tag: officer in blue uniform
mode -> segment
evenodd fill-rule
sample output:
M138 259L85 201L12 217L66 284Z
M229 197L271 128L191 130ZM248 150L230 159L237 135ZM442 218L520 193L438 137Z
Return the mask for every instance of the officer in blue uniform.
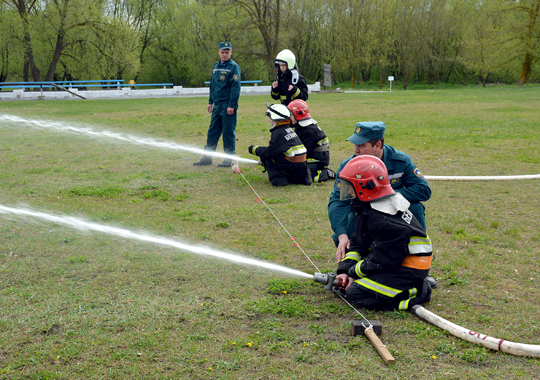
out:
M341 163L337 172L337 176L347 163L356 156L363 155L372 155L383 161L388 171L390 184L394 191L400 194L411 203L409 209L419 222L422 227L426 230L425 207L421 202L428 201L431 195L431 190L424 176L411 160L410 156L384 143L385 124L381 122L358 122L355 127L353 135L347 139L355 145L355 154ZM351 206L350 201L340 201L340 187L341 181L336 180L329 200L328 211L331 227L334 233L332 237L337 247L336 260L341 261L345 256L346 250L350 245L350 238L355 230L355 213Z
M223 144L225 153L233 155L236 153L235 148L235 131L237 120L238 101L241 89L241 80L240 82L241 71L239 65L231 59L232 49L230 42L221 42L219 45L219 52L220 60L214 65L210 82L208 112L212 114L210 124L207 135L207 142L204 149L208 151L216 151L217 146L220 136L223 135ZM194 163L195 166L212 165L212 157L205 155L198 161ZM232 159L226 159L217 167L230 167L232 163Z

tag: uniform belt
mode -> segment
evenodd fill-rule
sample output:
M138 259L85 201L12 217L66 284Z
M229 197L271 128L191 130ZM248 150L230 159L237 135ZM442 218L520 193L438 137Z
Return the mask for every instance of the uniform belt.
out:
M328 144L324 144L326 145L321 145L314 149L313 151L316 152L329 151L329 147Z
M411 255L407 255L402 264L402 266L411 268L416 269L425 270L430 269L431 264L433 256L425 256Z
M291 162L296 163L305 162L307 159L307 155L305 154L303 155L295 156L291 157L287 156L284 156L286 160L290 161Z

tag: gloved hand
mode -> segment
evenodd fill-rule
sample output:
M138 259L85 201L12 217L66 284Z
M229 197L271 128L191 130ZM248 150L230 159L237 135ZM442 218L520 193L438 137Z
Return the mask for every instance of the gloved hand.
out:
M248 152L253 155L256 155L256 148L259 146L251 145L248 148Z

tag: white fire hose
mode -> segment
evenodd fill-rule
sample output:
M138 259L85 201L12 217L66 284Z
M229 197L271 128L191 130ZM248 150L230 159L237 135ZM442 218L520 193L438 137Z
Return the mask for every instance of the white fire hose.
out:
M479 344L487 348L494 350L499 351L518 356L528 356L540 358L540 345L527 344L517 343L495 338L466 329L460 326L448 321L441 317L427 310L423 307L419 305L412 306L412 312L419 317L429 323L449 332L455 336L473 343Z
M424 176L426 180L461 180L465 181L484 180L510 180L533 179L540 179L540 174L533 175L527 175L505 176L430 176L428 175Z

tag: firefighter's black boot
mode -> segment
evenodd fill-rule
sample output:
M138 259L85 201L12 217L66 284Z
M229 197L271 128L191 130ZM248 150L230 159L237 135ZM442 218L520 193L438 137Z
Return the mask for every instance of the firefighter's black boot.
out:
M211 165L212 163L212 158L209 156L204 155L200 160L193 163L194 166L202 166Z
M231 167L231 166L233 162L233 160L231 159L225 159L225 160L216 166L221 167Z
M429 275L426 278L426 280L429 285L431 289L435 289L437 286L437 282L433 276Z

